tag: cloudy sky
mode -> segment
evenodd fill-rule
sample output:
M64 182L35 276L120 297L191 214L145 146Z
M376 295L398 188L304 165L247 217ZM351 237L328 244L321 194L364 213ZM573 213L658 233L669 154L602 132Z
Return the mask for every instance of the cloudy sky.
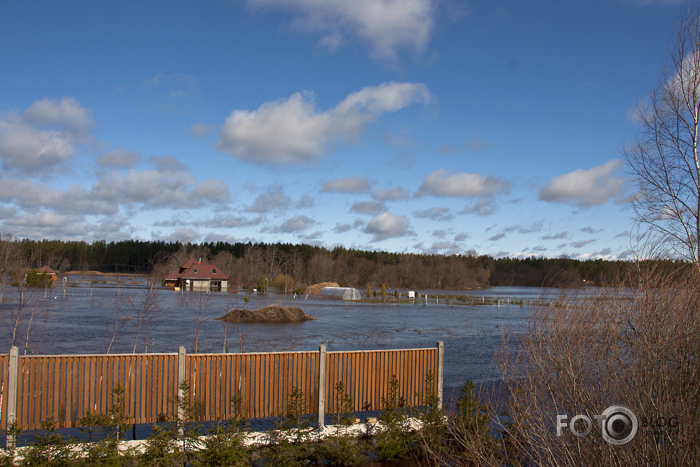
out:
M238 241L291 242L374 250L452 254L469 251L496 256L553 256L625 258L634 244L632 214L625 201L632 193L619 152L639 131L632 112L656 82L676 22L688 3L670 0L541 1L389 0L231 0L154 2L122 0L118 2L70 1L0 2L0 231L31 239Z

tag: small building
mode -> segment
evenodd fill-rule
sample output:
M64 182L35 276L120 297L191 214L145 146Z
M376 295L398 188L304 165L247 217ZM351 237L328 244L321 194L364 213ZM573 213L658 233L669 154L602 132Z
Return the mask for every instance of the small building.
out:
M49 277L51 281L55 282L57 279L57 271L56 271L45 265L38 269L37 272L39 274L45 274Z
M325 287L320 290L319 295L326 298L335 298L339 299L352 301L361 300L361 294L357 289L349 287Z
M178 268L171 270L164 280L165 287L172 287L176 290L195 291L227 291L229 278L220 269L214 265L200 263L191 257L187 262Z

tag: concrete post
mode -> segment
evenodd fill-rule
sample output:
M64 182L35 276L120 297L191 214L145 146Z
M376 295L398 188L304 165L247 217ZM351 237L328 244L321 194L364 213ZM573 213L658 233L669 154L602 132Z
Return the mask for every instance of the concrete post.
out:
M327 354L325 345L321 344L319 347L319 369L318 404L318 409L317 428L321 431L325 425L325 409L326 387L325 388L326 381L326 360Z
M17 346L12 346L9 355L9 370L7 388L7 428L12 422L16 421L17 399L18 369L19 370L18 362L19 354ZM7 436L6 443L7 447L14 447L16 441L13 435L8 434Z
M438 355L437 394L439 402L437 407L442 408L443 404L443 379L444 357L444 345L443 341L438 341L437 344L438 351Z
M177 392L178 400L181 401L185 396L183 388L182 390L182 385L186 378L186 350L184 346L180 346L178 352L178 383ZM185 417L184 408L181 403L178 403L178 412L177 416L180 421L183 422ZM185 433L180 428L181 435Z

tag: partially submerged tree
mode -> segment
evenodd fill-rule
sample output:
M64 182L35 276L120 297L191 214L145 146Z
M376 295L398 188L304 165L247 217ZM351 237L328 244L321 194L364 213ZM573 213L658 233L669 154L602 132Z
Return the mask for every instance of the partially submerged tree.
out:
M637 107L637 117L642 126L636 141L622 152L638 191L632 203L639 223L650 227L650 234L656 237L651 241L662 250L656 252L673 257L679 257L693 261L700 271L700 161L698 153L698 145L700 136L700 10L696 3L679 21L677 36L671 41L667 61L660 75L658 83L651 91L648 98Z

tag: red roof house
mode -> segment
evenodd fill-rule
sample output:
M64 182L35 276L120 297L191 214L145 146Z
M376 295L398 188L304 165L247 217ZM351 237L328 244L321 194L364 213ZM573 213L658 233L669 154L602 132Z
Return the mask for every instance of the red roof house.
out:
M187 262L178 268L171 270L164 280L164 285L188 291L227 291L229 278L220 269L214 265L200 263L191 257Z

